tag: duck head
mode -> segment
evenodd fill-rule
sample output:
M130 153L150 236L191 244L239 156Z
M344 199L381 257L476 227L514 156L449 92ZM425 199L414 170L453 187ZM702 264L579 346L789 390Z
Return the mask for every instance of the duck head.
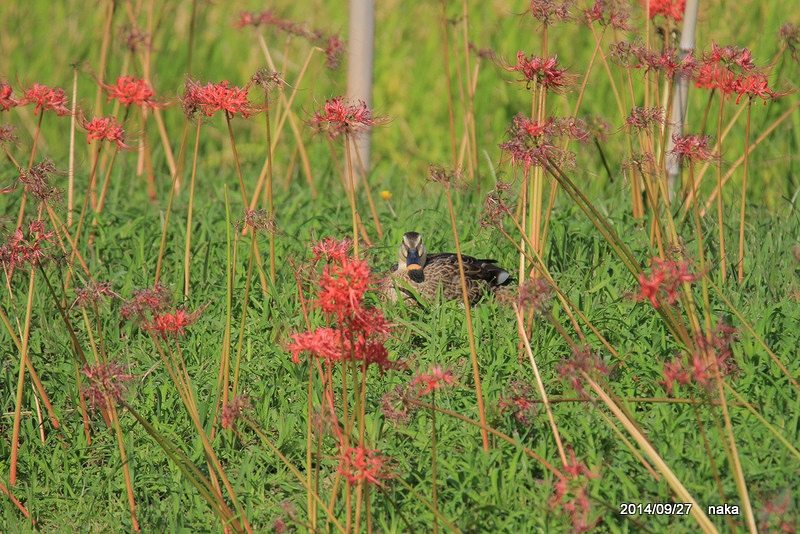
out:
M398 253L398 268L412 271L415 270L421 270L425 265L427 257L427 251L422 241L422 236L416 232L408 232L404 234Z

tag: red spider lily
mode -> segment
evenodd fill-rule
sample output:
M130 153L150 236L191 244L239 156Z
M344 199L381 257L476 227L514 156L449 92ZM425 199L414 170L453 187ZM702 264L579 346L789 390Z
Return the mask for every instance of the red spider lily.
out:
M528 12L545 26L549 26L556 22L565 22L573 19L570 9L574 5L574 0L563 0L559 1L549 0L531 0Z
M327 39L324 51L326 58L326 67L331 70L336 70L340 64L342 55L344 54L345 48L345 43L340 39L338 34L335 34Z
M81 126L87 131L87 143L91 143L93 139L109 141L116 144L119 150L123 150L132 148L125 144L123 137L125 132L114 117L100 118L96 117L89 121L82 119L80 122Z
M420 397L438 389L455 384L455 379L453 376L452 371L443 369L441 365L433 365L431 369L430 373L423 373L416 376L410 382L410 387L423 386L418 393Z
M191 80L187 80L185 87L185 94L183 100L184 111L189 117L199 110L209 117L220 111L224 111L230 118L239 113L245 118L249 118L255 110L248 98L248 87L241 88L232 86L225 80L217 84L209 83L203 86Z
M649 15L651 19L659 15L663 16L676 22L682 22L686 0L649 0ZM642 4L646 2L646 0L642 0Z
M557 56L547 58L543 58L533 55L526 57L525 52L521 51L517 53L517 65L506 65L505 70L512 72L517 72L521 73L523 77L519 82L526 81L526 88L530 90L533 85L538 85L550 91L557 93L562 93L576 82L578 76L569 74L562 68L558 68Z
M545 166L549 161L559 166L570 166L574 159L574 154L556 145L554 139L564 133L554 119L549 118L544 121L538 121L526 118L521 114L517 114L507 130L510 140L499 145L501 149L509 153L511 157L512 164L522 164L526 172L533 166Z
M654 257L651 261L651 273L649 278L643 274L639 275L640 292L635 296L636 300L642 300L649 299L655 308L659 307L659 297L666 297L668 304L674 304L679 299L678 290L682 283L690 283L698 279L699 275L688 273L688 262L667 261Z
M34 83L32 87L24 92L22 98L17 104L21 106L31 103L35 103L34 116L40 111L51 110L59 116L70 115L70 111L66 106L68 103L64 90L60 88L52 88Z
M751 101L757 98L761 98L766 106L767 100L772 100L785 95L777 93L770 88L768 83L768 79L765 74L755 73L747 76L739 77L733 84L733 92L739 94L734 103L739 104L741 99L746 95Z
M502 223L505 216L512 214L512 209L508 204L505 194L510 188L512 184L498 181L493 190L488 193L484 204L484 208L481 215L480 224L482 228L491 227L502 227Z
M388 470L387 459L379 451L365 448L366 447L351 447L343 451L339 459L339 467L338 472L345 477L350 485L371 484L375 484L383 487L381 480L392 478L392 473Z
M664 364L663 373L664 379L661 383L666 386L667 395L671 394L674 383L677 382L678 384L685 385L691 383L691 375L689 371L685 369L681 360L674 360Z
M735 329L718 321L714 328L709 333L701 333L694 337L695 349L693 353L666 363L663 371L664 379L661 383L666 386L667 393L671 394L675 381L680 385L695 383L706 388L715 376L723 377L728 376L735 377L739 371L739 367L733 356L732 345L736 333Z
M159 282L152 288L134 291L133 298L126 302L121 309L121 313L124 318L129 320L134 319L141 322L148 315L157 315L165 313L172 306L172 297L170 291Z
M682 136L676 133L672 137L674 144L674 148L669 152L675 155L682 161L696 162L699 161L709 161L715 158L713 151L709 150L710 136L692 135L688 135Z
M365 102L360 100L354 104L348 103L344 97L340 96L326 101L323 112L316 112L309 123L315 130L327 133L330 137L334 138L342 134L349 135L362 131L368 128L385 122L385 118L374 118L371 111L367 106Z
M39 265L49 257L47 243L52 243L53 232L46 232L44 222L40 220L33 220L27 226L27 236L22 227L18 227L13 234L9 236L5 245L0 246L0 265L7 269L26 264L33 266Z
M149 328L161 334L162 338L166 339L169 334L181 337L185 335L184 328L194 323L202 312L202 310L197 310L191 313L187 313L185 309L179 309L172 313L168 313L161 315L154 315Z
M337 240L332 237L328 237L315 243L312 247L312 251L314 254L314 260L317 261L324 259L329 262L334 262L341 263L345 262L352 246L352 240L348 239Z
M96 363L85 366L81 371L87 378L87 382L82 391L89 401L92 409L105 408L108 403L119 403L127 392L127 383L134 379L134 375L127 373L129 365L113 362L104 363Z
M0 82L0 111L6 111L13 107L19 106L19 101L15 100L12 96L13 94L13 90L10 85Z
M348 256L349 242L328 239L317 243L313 248L316 260L324 258L329 262L324 265L322 274L319 279L320 289L316 306L336 320L336 328L319 328L313 331L292 335L292 342L288 347L292 354L292 362L299 363L299 353L306 352L320 359L334 362L355 360L378 365L382 371L398 365L388 359L388 352L383 344L390 327L380 310L364 306L364 296L373 281L367 263Z
M148 82L143 79L136 79L132 76L123 76L116 79L115 85L102 85L108 94L107 101L117 100L126 107L132 105L143 107L155 108L159 105L154 101L155 93Z

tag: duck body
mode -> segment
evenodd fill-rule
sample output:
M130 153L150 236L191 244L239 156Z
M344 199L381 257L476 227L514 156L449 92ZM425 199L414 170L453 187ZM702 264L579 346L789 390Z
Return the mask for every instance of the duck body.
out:
M408 303L415 303L417 295L427 301L433 301L440 290L444 300L462 299L462 287L457 254L451 253L428 254L420 234L416 232L409 232L404 235L398 251L398 262L384 278L380 286L381 291L392 303L402 298ZM508 283L511 274L494 264L495 260L477 258L461 255L470 305L477 303L489 289Z

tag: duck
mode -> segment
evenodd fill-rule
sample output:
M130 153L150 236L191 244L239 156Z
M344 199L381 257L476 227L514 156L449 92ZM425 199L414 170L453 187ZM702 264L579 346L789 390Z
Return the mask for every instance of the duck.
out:
M403 235L398 251L398 261L384 277L380 284L380 292L392 303L403 297L407 304L416 304L417 296L427 301L433 301L440 290L444 300L462 300L462 288L457 253L443 253L429 254L423 242L422 234L416 232L408 232ZM470 256L462 255L469 303L473 305L480 301L487 291L510 282L510 273L496 265L496 260L475 258Z

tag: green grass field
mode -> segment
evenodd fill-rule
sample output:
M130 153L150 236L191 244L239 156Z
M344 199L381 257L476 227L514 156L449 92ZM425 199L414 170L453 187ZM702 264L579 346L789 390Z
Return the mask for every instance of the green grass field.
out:
M800 282L800 189L797 13L765 2L700 3L694 82L711 63L724 70L714 91L691 85L686 133L691 135L678 185L668 182L663 114L673 106L663 40L677 24L662 15L649 21L639 2L604 3L615 18L629 8L631 32L574 19L543 26L530 9L562 2L453 2L443 4L382 2L377 9L372 169L351 195L345 184L358 169L342 138L309 123L341 124L324 106L346 91L345 56L339 69L326 68L328 36L347 38L347 9L332 2L278 3L264 24L236 27L242 13L263 13L256 2L6 2L0 5L0 210L3 295L0 307L0 532L796 532L800 523ZM374 281L396 261L401 236L410 229L423 233L428 249L492 258L513 273L514 283L469 309L459 301L392 304L363 288L365 268ZM148 81L155 96L115 94L121 75ZM125 133L115 139L107 129L87 144L94 117L114 117ZM286 83L266 91L250 79L264 67ZM325 237L347 248L347 257L318 258ZM643 55L615 61L613 43L628 40ZM537 56L557 58L558 71L525 72ZM57 86L64 89L64 113L53 100ZM235 108L231 87L249 90ZM592 6L577 3L574 18Z

